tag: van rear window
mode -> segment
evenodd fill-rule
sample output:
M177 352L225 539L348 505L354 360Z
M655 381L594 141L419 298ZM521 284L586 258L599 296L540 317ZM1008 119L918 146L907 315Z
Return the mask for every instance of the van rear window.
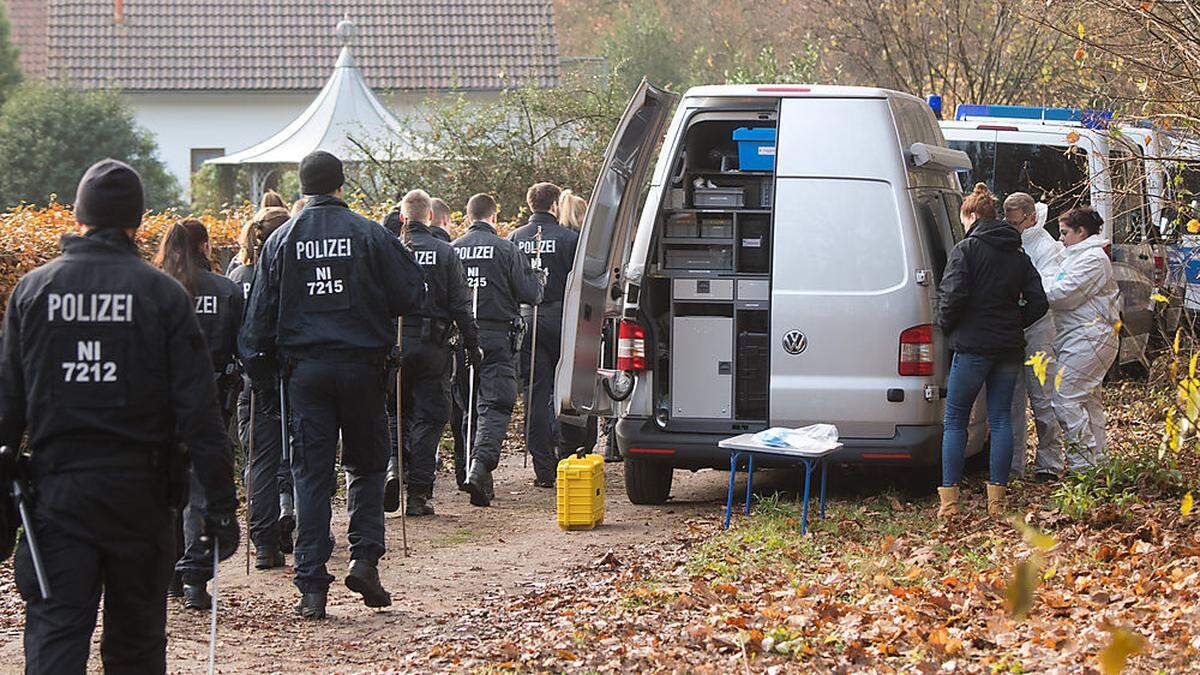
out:
M1079 147L1070 149L1058 146L974 141L950 141L950 147L964 151L971 157L974 169L960 173L964 190L969 191L975 183L984 182L1001 200L1014 192L1025 192L1049 205L1048 226L1057 223L1058 215L1070 209L1090 202L1087 153Z
M888 290L901 285L906 280L905 251L892 185L884 181L822 178L779 178L775 207L775 239L777 243L772 285L775 290L786 293L861 293Z

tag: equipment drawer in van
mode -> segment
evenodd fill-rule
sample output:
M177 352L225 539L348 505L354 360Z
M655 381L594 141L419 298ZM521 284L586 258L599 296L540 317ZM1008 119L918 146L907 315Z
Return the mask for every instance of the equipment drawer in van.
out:
M733 270L733 247L728 245L681 245L667 245L665 252L665 268L676 270Z
M678 300L733 300L733 279L673 279L673 299Z
M737 299L748 301L765 301L770 300L769 281L765 279L739 279L737 282Z

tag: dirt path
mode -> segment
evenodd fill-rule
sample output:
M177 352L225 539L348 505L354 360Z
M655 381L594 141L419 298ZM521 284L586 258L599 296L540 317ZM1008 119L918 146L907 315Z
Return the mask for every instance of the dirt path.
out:
M554 491L532 487L532 468L523 469L520 454L507 454L496 474L497 500L487 510L469 506L466 494L455 491L451 475L439 474L436 494L437 517L408 520L409 558L402 557L399 515L388 515L387 555L379 564L383 583L392 593L394 605L384 612L365 608L341 582L347 567L344 504L335 508L334 533L338 540L329 571L338 579L330 589L327 621L313 623L294 618L292 607L298 597L289 569L246 573L242 551L221 566L220 599L219 672L350 672L397 667L410 647L410 637L423 629L443 625L471 610L478 598L520 595L554 579L562 570L596 559L610 549L619 552L628 544L667 539L687 518L719 511L723 504L727 474L712 471L676 473L672 500L662 507L633 507L625 497L621 464L606 464L607 510L604 526L589 532L563 532L556 525ZM187 612L174 600L170 601L168 662L171 672L203 672L207 666L209 613ZM22 660L18 617L9 615L0 647L0 663L19 671ZM766 471L756 475L756 488L784 487L788 474ZM99 673L98 629L90 665ZM6 602L5 615L17 608Z

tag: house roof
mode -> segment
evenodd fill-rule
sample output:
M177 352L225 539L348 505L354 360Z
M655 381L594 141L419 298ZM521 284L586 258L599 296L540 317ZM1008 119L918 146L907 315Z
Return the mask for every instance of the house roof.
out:
M329 64L337 57L339 45L331 27L347 14L360 29L354 53L368 85L378 90L490 90L513 84L555 85L559 74L552 0L176 0L7 0L13 16L29 11L25 5L45 4L45 71L36 75L62 76L86 88L115 88L132 91L319 90L328 76ZM38 52L36 30L16 35L22 48ZM114 18L115 3L122 6L122 21Z

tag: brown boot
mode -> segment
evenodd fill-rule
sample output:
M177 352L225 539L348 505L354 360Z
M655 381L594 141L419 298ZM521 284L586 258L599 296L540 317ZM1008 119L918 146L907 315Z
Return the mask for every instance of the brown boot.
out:
M991 483L986 484L987 499L987 509L989 515L1002 515L1006 509L1006 486L991 484Z
M959 513L958 505L959 491L959 486L953 486L949 487L939 487L938 492L940 500L940 505L937 514L939 518L947 518Z

